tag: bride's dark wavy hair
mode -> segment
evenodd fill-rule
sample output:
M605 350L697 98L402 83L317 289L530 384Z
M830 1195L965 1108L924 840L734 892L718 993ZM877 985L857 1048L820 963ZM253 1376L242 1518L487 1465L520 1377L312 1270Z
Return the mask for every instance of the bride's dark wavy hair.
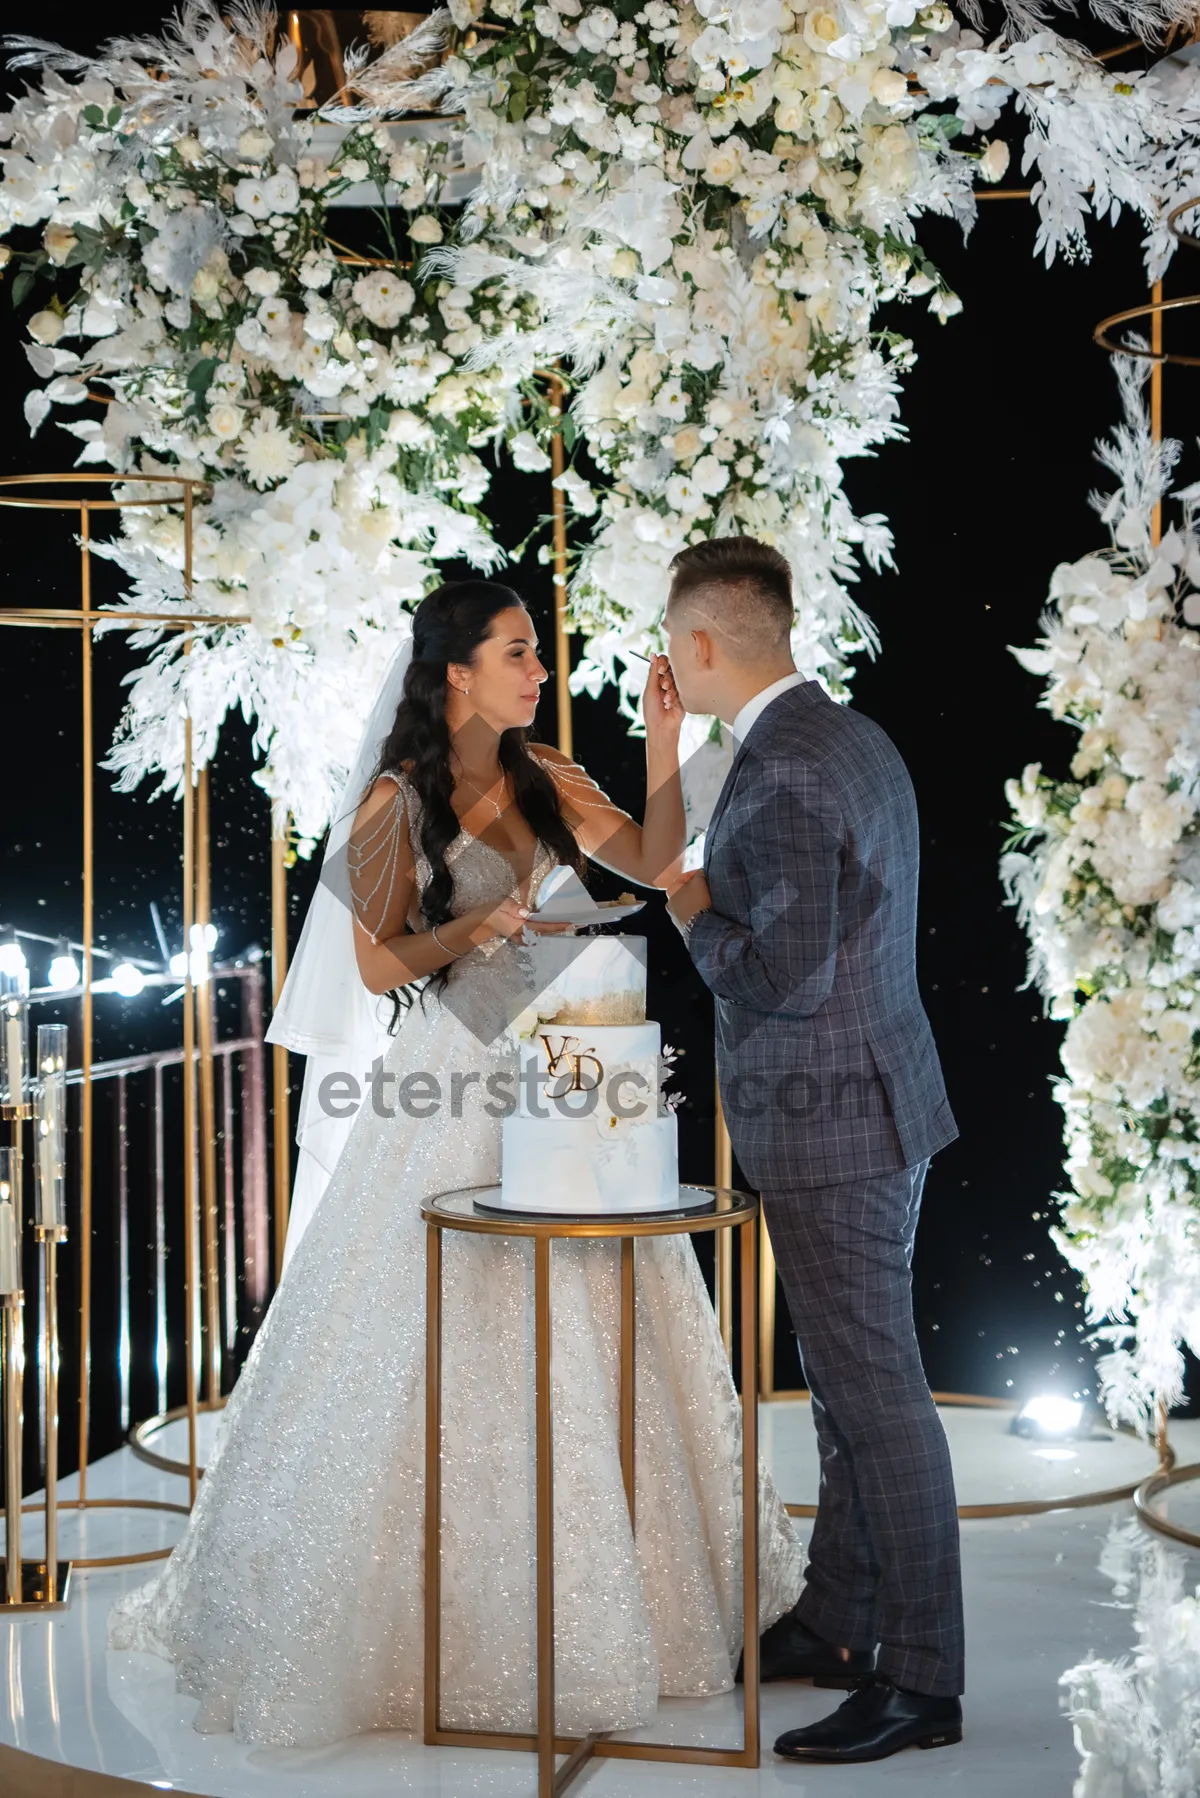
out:
M478 579L445 583L425 596L413 615L413 656L405 675L402 698L368 786L385 771L405 767L421 805L420 846L432 874L419 898L426 928L450 921L454 884L446 855L462 829L452 804L451 740L446 714L448 664L472 665L497 613L525 605L519 595L506 585ZM511 780L515 803L537 838L561 861L583 875L585 860L563 815L556 784L528 747L531 732L518 726L501 733L498 746L499 762ZM388 1029L394 1031L402 1011L412 1004L412 990L392 989L393 1013ZM439 991L448 979L448 967L436 972L428 985Z

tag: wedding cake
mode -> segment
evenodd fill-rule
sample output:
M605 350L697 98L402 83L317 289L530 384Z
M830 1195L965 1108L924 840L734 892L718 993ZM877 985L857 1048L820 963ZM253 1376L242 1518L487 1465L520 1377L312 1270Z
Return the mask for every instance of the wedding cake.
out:
M604 935L592 938L544 937L530 948L537 998L515 1022L518 1050L517 1108L502 1123L502 1184L491 1203L508 1210L556 1215L669 1211L680 1208L676 1117L662 1090L664 1074L659 1024L646 1020L646 938Z

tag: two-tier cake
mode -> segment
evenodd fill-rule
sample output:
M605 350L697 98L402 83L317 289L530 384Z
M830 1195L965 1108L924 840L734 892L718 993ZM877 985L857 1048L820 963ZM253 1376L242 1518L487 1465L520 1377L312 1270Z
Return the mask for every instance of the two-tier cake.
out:
M677 1210L680 1203L676 1114L664 1097L660 1026L646 1019L646 938L606 935L587 939L542 937L530 950L537 996L518 1020L518 1081L515 1111L502 1122L502 1185L488 1202L512 1211L563 1215Z

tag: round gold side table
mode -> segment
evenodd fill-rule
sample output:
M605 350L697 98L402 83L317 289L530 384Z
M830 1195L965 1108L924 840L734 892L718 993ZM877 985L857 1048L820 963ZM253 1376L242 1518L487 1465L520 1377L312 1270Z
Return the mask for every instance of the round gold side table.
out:
M757 1338L757 1197L725 1187L687 1186L680 1188L680 1209L669 1213L556 1217L486 1210L498 1187L479 1186L437 1194L421 1206L427 1231L424 1731L426 1745L531 1750L538 1754L538 1798L556 1798L591 1756L757 1769L759 1762ZM742 1748L722 1749L614 1740L598 1733L579 1739L558 1737L555 1726L551 1361L551 1249L554 1239L620 1239L619 1443L622 1473L631 1526L635 1527L635 1254L636 1238L727 1230L739 1232L741 1298L744 1723ZM443 1729L440 1719L441 1600L442 1232L446 1230L531 1239L534 1245L536 1510L536 1735Z

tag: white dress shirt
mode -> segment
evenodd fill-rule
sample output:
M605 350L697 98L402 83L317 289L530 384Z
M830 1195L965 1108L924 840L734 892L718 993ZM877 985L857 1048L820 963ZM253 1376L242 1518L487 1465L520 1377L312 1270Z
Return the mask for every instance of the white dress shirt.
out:
M775 698L794 687L805 682L807 677L798 671L793 671L768 685L746 702L736 715L731 727L733 737L740 745L760 715Z

